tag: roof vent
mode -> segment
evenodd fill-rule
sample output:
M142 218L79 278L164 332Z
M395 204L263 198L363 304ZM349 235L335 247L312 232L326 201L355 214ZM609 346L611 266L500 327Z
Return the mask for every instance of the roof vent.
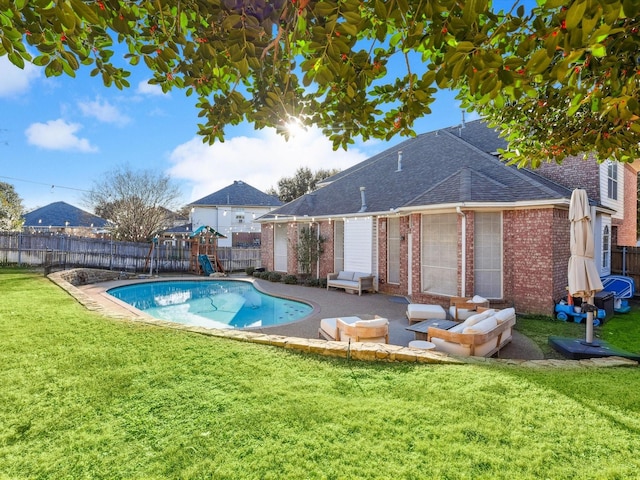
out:
M361 207L359 211L360 212L365 212L367 209L366 201L365 196L365 188L363 185L361 188L360 186L361 200Z
M402 171L402 150L398 151L397 168L396 172L398 172Z

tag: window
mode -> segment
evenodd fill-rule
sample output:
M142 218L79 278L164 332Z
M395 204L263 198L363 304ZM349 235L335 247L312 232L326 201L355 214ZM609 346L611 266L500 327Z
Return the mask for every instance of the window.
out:
M474 282L475 286L474 293L486 298L502 298L502 218L500 213L476 213L474 223Z
M607 195L609 199L613 200L617 200L618 196L618 166L616 162L609 161L607 169Z
M338 272L344 269L344 221L334 221L334 272Z
M422 259L421 264L422 288L424 292L455 296L458 292L458 274L457 270L458 262L458 237L457 214L422 215L421 252Z
M603 228L602 245L602 263L601 265L603 270L609 270L610 248L610 231L608 225Z
M393 284L400 284L400 222L399 218L395 217L387 219L387 282Z

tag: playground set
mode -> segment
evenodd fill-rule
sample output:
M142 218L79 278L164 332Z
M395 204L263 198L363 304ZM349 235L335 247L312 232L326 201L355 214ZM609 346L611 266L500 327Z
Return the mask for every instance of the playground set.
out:
M227 237L208 226L202 226L195 230L190 236L191 249L190 264L190 270L199 275L209 276L218 273L224 274L225 271L218 257L217 250L217 242L218 238L225 238Z

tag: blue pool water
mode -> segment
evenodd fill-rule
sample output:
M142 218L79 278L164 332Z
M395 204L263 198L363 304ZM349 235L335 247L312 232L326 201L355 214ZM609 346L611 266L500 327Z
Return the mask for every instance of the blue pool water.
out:
M236 328L273 326L294 321L309 315L314 309L308 304L265 294L256 289L250 282L227 280L207 280L203 281L168 281L148 282L108 289L107 293L156 318L183 324L213 328Z

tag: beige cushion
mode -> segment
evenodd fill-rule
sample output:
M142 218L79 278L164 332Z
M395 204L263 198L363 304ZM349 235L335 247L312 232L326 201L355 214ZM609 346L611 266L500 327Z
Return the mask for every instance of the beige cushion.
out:
M389 322L387 318L377 318L370 320L359 320L352 323L358 327L379 327L388 326ZM360 340L361 342L382 343L386 343L386 336L374 337L369 337L361 330L358 331L362 338ZM341 331L340 337L340 341L347 342L351 341L355 343L355 338L354 338L343 331ZM345 321L341 317L340 320Z
M495 313L495 311L491 309L490 309L483 312L475 314L466 319L463 323L464 326L469 327L474 325L487 318L491 316Z
M457 319L461 321L467 319L472 316L476 314L476 311L467 309L458 308L457 311ZM451 305L450 310L450 316L455 319L456 317L456 307Z
M478 295L476 295L469 301L472 303L486 303L488 300Z
M320 328L327 334L332 338L335 339L337 335L336 322L337 318L324 318L326 319L321 319ZM358 317L352 316L354 317L341 317L341 320L346 323L352 324L362 320Z
M507 308L496 312L495 316L497 321L499 324L504 322L514 317L515 317L515 309L513 308Z
M340 271L337 277L337 280L343 280L352 281L353 279L354 273L352 272L344 271Z
M407 315L410 319L414 320L437 319L447 319L446 311L440 305L420 304L412 304L407 305Z
M363 277L367 277L371 276L371 274L360 272L354 272L353 275L353 280L356 281Z
M462 323L460 323L449 329L448 330L448 331L456 333L462 333L465 328L468 328Z
M355 322L356 327L357 326L364 327L373 327L384 326L389 324L389 320L386 318L375 318L377 319L365 320L359 320ZM347 323L351 323L349 322L344 322Z
M495 316L491 316L470 327L466 327L463 331L463 333L467 334L480 334L487 333L496 328L498 324Z

